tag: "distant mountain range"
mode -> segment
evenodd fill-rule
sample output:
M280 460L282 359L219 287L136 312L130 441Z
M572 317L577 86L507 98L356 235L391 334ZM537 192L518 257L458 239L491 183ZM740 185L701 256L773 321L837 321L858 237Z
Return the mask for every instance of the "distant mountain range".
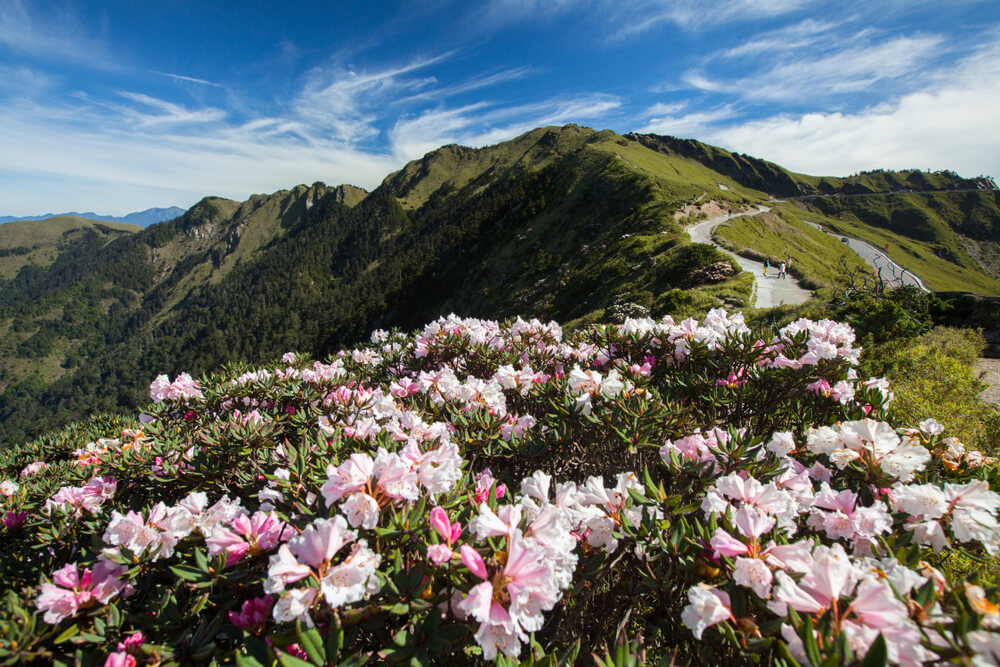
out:
M351 186L303 185L239 202L211 196L169 220L146 227L68 217L0 227L0 447L100 411L132 410L148 399L148 383L159 373L202 373L226 364L256 363L291 350L322 356L367 338L372 329L411 328L450 312L494 319L525 317L553 318L571 325L618 320L625 314L696 315L714 307L742 308L751 302L753 278L711 245L692 243L684 227L697 220L760 205L771 208L733 241L748 249L796 256L795 271L814 288L833 285L842 261L858 258L836 237L818 232L805 220L883 248L933 288L1000 296L1000 194L988 178L966 179L948 171L873 171L844 178L803 176L766 161L693 141L648 134L624 135L569 125L536 129L507 142L478 149L448 144L401 168L370 192Z
M35 216L16 217L12 216L0 216L0 224L21 221L39 221L59 217L74 217L107 222L115 222L138 225L144 227L160 222L174 219L184 214L187 210L174 206L166 208L150 208L142 211L130 213L124 216L99 215L93 212L85 212L51 213Z

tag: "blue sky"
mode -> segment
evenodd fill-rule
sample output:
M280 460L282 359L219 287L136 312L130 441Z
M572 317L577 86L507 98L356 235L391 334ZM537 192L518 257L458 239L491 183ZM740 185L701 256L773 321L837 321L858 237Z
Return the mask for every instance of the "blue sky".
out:
M189 206L207 194L239 199L318 180L374 188L389 172L447 142L482 147L539 126L568 123L696 138L810 174L839 175L876 167L953 169L964 175L1000 175L1000 4L995 0L873 0L864 3L799 0L532 0L389 2L221 2L106 0L102 2L0 0L0 216L72 210L119 214L155 206Z

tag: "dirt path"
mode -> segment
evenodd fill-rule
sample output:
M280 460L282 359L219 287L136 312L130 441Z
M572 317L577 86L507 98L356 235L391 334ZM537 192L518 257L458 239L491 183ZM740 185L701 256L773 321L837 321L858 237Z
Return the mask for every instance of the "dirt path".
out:
M1000 405L1000 359L994 358L980 358L973 364L973 368L976 373L982 373L982 381L988 384L988 388L981 395L982 400L996 405Z
M763 276L763 263L733 253L715 243L712 239L712 234L715 228L733 218L756 215L769 211L768 207L758 205L757 210L711 218L686 228L693 243L703 243L712 245L738 260L740 266L754 276L756 297L754 305L759 308L767 308L780 305L804 303L812 296L811 292L801 287L795 279L790 277L782 279L777 277L777 267L772 266L768 276Z

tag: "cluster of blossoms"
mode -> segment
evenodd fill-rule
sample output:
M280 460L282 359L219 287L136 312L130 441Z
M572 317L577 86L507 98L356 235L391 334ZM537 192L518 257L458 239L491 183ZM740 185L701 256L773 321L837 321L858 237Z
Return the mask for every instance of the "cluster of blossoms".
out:
M238 499L234 501L225 496L209 507L205 493L195 491L171 508L160 502L152 507L145 518L137 512L130 511L123 515L117 511L113 512L103 536L104 543L110 546L104 549L105 556L119 556L122 549L126 549L134 556L149 556L151 560L167 559L173 555L176 544L195 531L208 538L211 552L212 538L219 532L226 531L225 526L248 514ZM233 546L233 553L223 546L215 552L226 551L231 559L238 548ZM218 537L219 542L231 543L223 534Z
M54 512L76 518L80 518L84 512L91 514L97 514L104 502L113 497L117 488L117 479L106 476L94 478L80 487L62 487L50 498L45 503L43 512L50 517Z
M36 474L41 471L50 467L49 464L43 461L34 461L23 468L19 474L22 479Z
M210 605L232 624L226 637L265 638L267 651L310 657L303 627L334 637L339 624L384 624L387 643L362 649L383 659L417 636L429 645L441 637L441 655L462 655L443 638L472 636L485 659L520 656L531 639L556 636L568 615L546 624L561 603L581 613L614 571L638 599L635 608L678 609L677 591L684 591L683 623L699 641L717 641L719 623L753 640L763 633L804 662L812 644L834 651L843 635L852 659L861 659L881 635L891 661L908 665L938 659L950 649L971 659L992 655L1000 618L979 588L963 590L971 634L947 621L956 608L943 574L918 559L899 557L891 541L904 539L924 556L958 547L994 553L1000 546L1000 496L969 472L981 461L931 419L908 432L883 421L890 394L884 379L860 380L850 367L859 359L851 329L837 322L800 320L767 337L755 338L741 316L716 310L703 320L635 319L566 336L556 323L440 318L412 337L375 331L370 346L342 353L326 364L290 352L271 368L237 371L201 387L186 375L153 381L150 435L132 457L150 479L131 479L130 486L152 497L142 508L123 496L100 529L96 563L75 579L58 568L35 601L48 622L59 622L98 604L118 604L131 586L180 572L193 583L171 592L199 613ZM83 487L65 487L48 501L47 511L94 514L116 492L113 478L97 478ZM156 501L156 488L175 482L214 485L171 504ZM138 639L127 639L112 653L113 665L143 662ZM155 625L138 627L145 642L169 644ZM111 441L96 440L93 457L108 466ZM430 616L437 623L462 625L468 634L437 633ZM537 470L581 470L575 480ZM525 461L550 447L551 459ZM620 614L612 605L585 613ZM231 468L245 458L248 472ZM398 652L392 660L418 659Z
M77 465L83 467L94 465L99 465L110 457L114 457L141 450L144 444L148 444L149 439L141 429L126 429L122 430L118 438L101 438L88 443L74 451ZM41 462L37 462L30 465L36 465Z
M922 609L923 627L909 616L916 601L909 596L928 583L943 586L944 576L924 561L915 571L900 563L880 546L879 537L913 531L914 541L939 551L949 544L942 524L947 524L958 542L976 542L992 555L1000 545L1000 526L997 521L1000 498L983 480L960 484L908 484L933 459L925 444L942 431L925 426L923 440L912 430L904 442L888 424L868 419L808 429L805 448L797 448L791 433L777 433L753 455L760 458L765 450L780 457L783 467L768 484L744 473L721 476L705 494L701 510L720 524L707 544L711 560L730 559L733 584L752 590L777 617L788 619L788 609L817 618L831 612L835 629L846 634L851 651L862 657L881 633L893 663L918 665L934 659L936 654L921 645L921 636L928 635L941 652L947 652L948 640L930 627L942 620L942 612L934 608ZM700 584L690 589L682 620L699 639L709 626L728 620L735 622L728 592ZM850 481L817 461L807 468L810 455L833 461L840 472L852 465L855 472L882 473L893 484L883 489L872 487L871 500L862 504L860 494L848 488L833 488ZM665 447L664 458L676 451L697 461L716 459L705 438L696 434ZM798 660L808 660L798 630L785 622L781 634ZM798 535L799 541L783 541Z
M186 399L199 399L203 397L199 384L188 373L180 373L172 383L167 375L159 375L150 386L150 397L156 404L166 400L177 401L182 401Z
M52 574L52 583L43 583L36 603L39 610L44 612L44 620L48 623L58 623L65 619L76 615L80 609L96 604L107 604L113 597L130 595L131 587L120 579L126 568L115 564L107 560L101 559L91 568L86 568L81 572L76 563L67 565Z

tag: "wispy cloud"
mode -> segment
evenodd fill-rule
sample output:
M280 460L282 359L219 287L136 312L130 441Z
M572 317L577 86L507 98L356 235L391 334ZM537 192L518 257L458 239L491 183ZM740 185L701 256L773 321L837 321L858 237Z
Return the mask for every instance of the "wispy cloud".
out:
M269 192L301 182L353 183L370 189L405 162L449 142L482 145L509 138L540 125L595 120L620 108L620 99L605 95L557 95L528 104L510 104L500 95L471 103L448 104L468 92L485 93L494 87L529 76L530 67L507 68L441 84L431 68L446 61L450 54L412 60L395 67L355 69L334 64L308 71L290 101L265 113L201 103L182 102L134 90L122 90L110 99L79 92L59 99L27 99L0 108L0 174L0 201L10 201L29 173L36 183L51 183L33 210L58 208L56 197L77 197L64 208L99 208L114 213L170 203L189 205L208 193L244 200L252 192ZM115 201L113 208L100 201Z
M203 79L171 73L170 73L151 70L152 73L179 81L183 81L216 87L222 87L221 84Z
M101 69L115 69L119 66L112 59L103 43L91 37L90 33L69 9L49 9L44 18L35 15L30 9L31 5L18 0L4 0L0 5L0 45L18 54L35 60L49 62L68 62Z
M750 21L783 15L798 11L816 2L816 0L493 0L480 14L477 21L485 25L497 27L524 20L545 20L575 12L597 9L591 13L598 16L606 37L612 41L620 41L665 25L672 25L688 31L699 31L707 27L743 21Z
M226 112L217 108L188 109L180 105L146 95L132 92L120 92L120 96L160 113L143 113L133 108L122 109L139 127L149 127L159 125L193 124L210 123L222 120L226 116Z
M1000 41L993 41L952 66L940 68L926 79L926 85L901 96L895 101L880 103L852 113L813 112L799 115L783 114L774 117L713 129L703 138L728 148L766 157L794 170L808 173L841 175L869 168L952 168L969 175L983 174L1000 175L996 155L1000 154L1000 136L993 130L1000 115Z
M316 68L307 75L303 88L294 101L294 113L303 121L332 138L351 144L371 139L380 133L376 125L381 109L391 101L405 95L411 95L434 84L436 80L431 77L417 77L409 75L448 59L452 54L447 54L414 60L403 66L359 72L341 67Z
M473 147L479 147L508 139L537 127L575 122L591 122L604 118L621 106L621 101L615 97L597 94L571 97L559 97L532 104L507 107L496 104L481 103L454 109L429 110L414 117L398 120L389 134L393 151L402 161L417 158L443 144L458 143Z
M658 104L648 109L645 115L649 118L646 124L640 131L686 138L702 137L716 128L719 123L737 118L739 114L730 105L720 108L683 112L687 108L686 104Z
M796 57L774 57L753 74L736 79L712 76L701 70L690 70L681 79L692 88L715 93L725 92L750 100L767 100L789 102L803 102L871 89L882 82L910 77L915 72L921 72L945 51L945 39L939 35L902 36L883 41L874 39L872 35L861 34L846 40L836 40L836 48L798 48ZM816 40L803 40L807 46Z

